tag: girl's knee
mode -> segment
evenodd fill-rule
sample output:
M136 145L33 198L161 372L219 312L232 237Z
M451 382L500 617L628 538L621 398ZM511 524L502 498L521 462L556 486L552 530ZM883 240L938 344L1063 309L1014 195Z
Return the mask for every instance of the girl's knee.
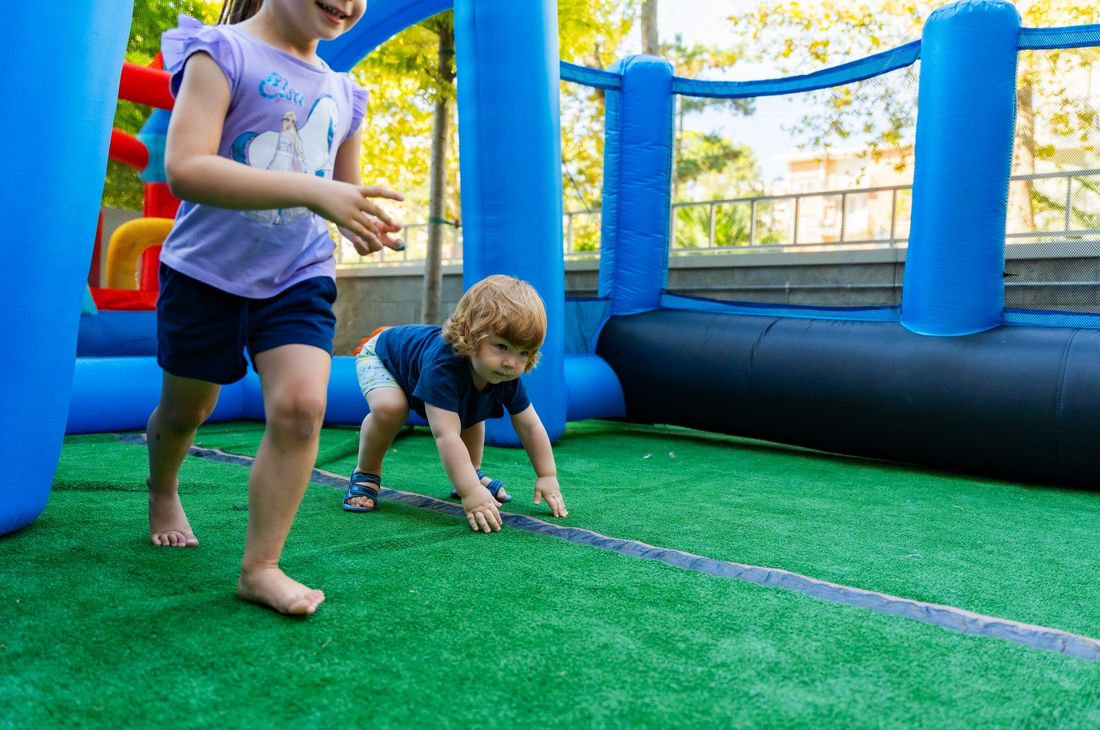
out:
M293 394L268 404L269 411L266 415L268 424L282 434L302 439L314 438L321 429L326 406L325 397L312 394Z
M166 427L178 432L185 432L194 431L208 419L214 410L214 404L198 403L174 403L168 404L162 403L157 408L161 426Z

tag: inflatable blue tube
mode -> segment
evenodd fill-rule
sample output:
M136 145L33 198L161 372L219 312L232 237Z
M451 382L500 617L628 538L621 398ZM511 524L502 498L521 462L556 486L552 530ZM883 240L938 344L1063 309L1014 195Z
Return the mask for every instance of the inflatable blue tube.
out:
M607 93L605 165L599 295L610 299L612 316L637 313L657 308L666 281L668 260L673 124L672 68L666 60L648 56L632 56L620 61L613 69L622 75L621 91Z
M370 0L364 15L352 30L334 40L321 43L317 52L336 71L347 71L379 45L403 29L453 7L453 0Z
M66 433L74 434L145 429L150 414L159 401L163 374L154 357L84 357L76 360ZM217 406L210 418L211 422L237 420L245 417L245 397L246 385L250 379L259 384L256 375L251 372L245 379L222 388Z
M627 416L622 389L617 376L606 361L597 355L591 354L583 354L573 355L567 354L565 358L565 372L568 396L567 403L567 417L569 421L577 421L592 418L621 418Z
M143 429L160 396L162 372L153 357L80 357L76 362L66 433L75 434ZM566 409L571 420L621 417L625 415L622 390L614 373L603 359L595 355L566 355L564 367L568 380ZM326 425L359 425L369 410L358 386L354 356L334 357L327 393ZM250 370L242 380L222 388L218 403L210 418L211 422L247 419L261 421L264 417L261 385L255 372ZM410 424L425 425L423 419L411 413Z
M916 334L893 322L859 322L659 310L610 320L601 335L598 350L620 377L629 420L647 423L665 423L861 456L931 466L1007 479L1096 489L1100 458L1094 443L1100 424L1096 393L1100 392L1100 330L1004 326L961 337L929 337ZM669 379L668 373L691 373L691 377Z
M904 277L901 323L911 331L929 335L962 335L990 329L1002 322L1004 297L1003 270L1008 188L1012 155L1015 117L1017 41L1021 21L1015 7L1007 2L965 0L935 10L926 22L922 39L911 232Z
M5 174L0 177L0 212L8 227L4 266L0 268L0 289L15 308L0 323L0 341L6 343L0 370L0 535L31 523L45 507L62 444L74 367L78 322L94 240L107 161L110 131L132 10L131 0L99 0L67 4L47 30L42 7L32 3L8 5L0 61L5 69L5 96L11 104L0 118L0 134L5 141Z
M464 241L464 283L467 288L489 274L507 274L526 280L536 288L546 304L549 327L541 363L525 380L533 401L552 440L561 437L566 419L566 393L564 381L564 264L562 252L562 208L556 3L552 0L459 0L455 6L456 55L461 78L458 88L460 160ZM487 423L487 441L500 445L514 445L519 442L506 419Z
M77 352L78 357L138 356L151 356L156 354L156 311L101 310L93 314L82 314L78 329Z

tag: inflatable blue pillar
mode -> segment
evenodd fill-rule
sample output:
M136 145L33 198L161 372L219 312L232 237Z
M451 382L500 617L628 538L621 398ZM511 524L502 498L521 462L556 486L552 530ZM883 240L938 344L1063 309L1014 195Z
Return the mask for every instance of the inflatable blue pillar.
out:
M599 295L610 299L611 315L628 315L658 308L667 273L669 238L673 128L672 68L668 62L655 57L638 55L620 60L612 70L622 75L620 91L608 91L606 99L606 135Z
M540 365L525 380L533 401L552 440L556 440L564 431L567 401L564 374L564 266L562 246L562 210L559 102L559 69L556 0L457 0L455 7L456 54L458 70L458 124L462 183L463 271L465 288L492 274L506 274L528 281L538 290L546 305L549 328ZM506 420L487 423L487 438L491 443L512 445L519 442Z
M44 509L62 445L73 378L78 323L95 236L107 162L110 133L132 10L131 0L98 0L66 4L56 23L45 25L42 7L32 3L9 5L0 62L5 69L5 94L11 103L0 119L0 138L5 140L5 174L0 177L0 212L9 234L4 239L4 266L0 267L0 289L12 305L10 315L0 319L0 338L5 352L0 369L0 535L30 524Z
M949 336L969 334L989 329L1002 323L1004 296L1004 243L1015 118L1017 45L1021 18L1010 2L964 0L938 9L929 16L922 35L911 232L905 270L900 323L918 334Z

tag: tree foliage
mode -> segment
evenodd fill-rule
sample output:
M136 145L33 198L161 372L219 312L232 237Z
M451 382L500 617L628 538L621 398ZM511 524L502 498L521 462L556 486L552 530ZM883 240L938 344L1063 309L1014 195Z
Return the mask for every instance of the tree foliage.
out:
M402 191L408 200L397 214L407 223L426 221L429 201L430 152L435 104L441 97L453 102L455 91L454 73L441 73L438 60L439 33L454 21L449 11L398 33L358 63L351 73L371 93L364 123L363 177L368 183L384 185ZM602 91L563 82L560 95L564 207L568 210L597 210L601 204L605 99ZM558 0L559 50L561 59L596 68L606 68L623 55L624 43L638 22L642 0ZM216 0L136 0L127 60L147 65L159 50L160 33L176 24L181 12L209 23L215 22L221 3ZM679 38L661 48L681 75L699 75L710 69L730 67L740 53L686 45ZM133 171L111 164L105 196L106 204L132 208L141 207L142 185ZM688 161L675 175L681 183L714 168L722 159L739 166L746 158L742 151L692 143L687 149L703 156ZM460 214L456 119L452 118L448 131L446 167L447 192L444 219L457 222ZM114 125L131 133L139 131L150 110L121 102ZM680 114L693 115L710 103L725 103L689 99ZM752 111L742 103L733 112L744 114Z
M134 4L130 32L125 57L127 61L144 66L149 65L159 52L161 35L164 30L174 27L180 14L186 14L209 23L216 21L220 3L203 0L137 0ZM109 162L103 197L104 205L129 209L141 209L143 196L143 184L135 171L116 162ZM151 112L150 108L119 100L114 121L114 127L130 134L135 134L139 131Z
M857 0L764 0L753 8L729 16L735 30L751 37L755 60L771 60L782 74L802 74L893 48L919 38L924 23L933 10L944 4L938 0L882 0L874 3ZM1018 60L1014 173L1033 173L1043 169L1076 169L1100 165L1096 141L1100 131L1096 106L1080 88L1081 77L1097 71L1096 50L1083 48L1019 53ZM886 150L903 150L912 147L916 121L916 66L906 68L900 82L881 76L862 82L811 93L813 110L785 130L804 141L803 148L825 151L840 143L859 144L872 159L882 156ZM1024 27L1054 27L1091 24L1100 22L1100 6L1081 0L1021 0L1015 3ZM1044 183L1024 181L1010 191L1011 216L1026 227L1042 227L1042 215L1064 210L1064 203L1039 189ZM907 156L898 156L901 165Z

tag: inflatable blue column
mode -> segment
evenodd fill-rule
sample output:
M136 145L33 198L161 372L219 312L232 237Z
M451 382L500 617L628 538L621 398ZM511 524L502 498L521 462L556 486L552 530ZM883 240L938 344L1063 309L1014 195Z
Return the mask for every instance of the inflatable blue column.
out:
M0 139L4 139L5 173L0 179L0 213L8 232L4 239L4 266L0 267L0 288L9 303L9 315L0 320L0 338L5 352L0 367L0 535L30 524L45 508L64 434L74 369L78 322L95 235L107 161L110 133L132 10L131 0L68 3L52 24L44 23L43 8L32 2L7 6L5 42L0 49L0 64L5 70L5 96L11 102L0 119Z
M652 310L660 306L661 294L666 282L668 260L673 130L672 68L668 62L652 56L637 55L620 60L612 70L622 75L622 90L607 92L605 162L599 296L610 298L611 315L624 315Z
M463 256L464 287L468 287L490 274L508 274L530 282L546 303L549 328L540 365L525 379L533 402L553 441L564 432L567 399L564 378L564 266L562 246L562 211L558 57L556 0L457 0L455 7L456 54L458 71L458 122L462 184ZM517 444L518 440L505 420L487 423L487 439L494 444Z
M1002 323L1004 295L1003 267L1008 191L1015 121L1017 48L1020 19L1014 6L1004 1L962 1L940 8L929 16L922 35L911 232L905 270L900 322L909 330L926 335L964 335L989 329Z

